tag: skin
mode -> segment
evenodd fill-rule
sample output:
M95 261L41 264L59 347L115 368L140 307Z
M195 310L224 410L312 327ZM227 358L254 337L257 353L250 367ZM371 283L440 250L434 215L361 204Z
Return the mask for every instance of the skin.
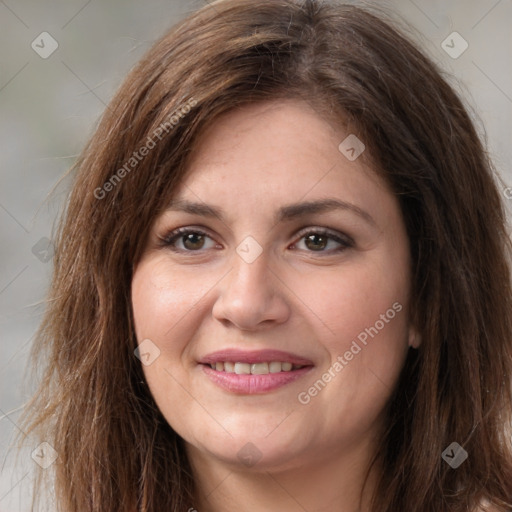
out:
M132 280L132 301L137 339L150 339L161 353L151 364L143 367L150 390L168 423L184 439L201 495L190 506L200 511L225 512L244 510L250 502L252 512L273 510L314 512L338 510L352 512L369 510L368 501L379 468L375 465L360 500L365 474L382 430L384 411L410 346L418 346L418 338L409 321L410 263L408 238L397 200L382 179L359 158L350 162L337 147L350 134L324 120L307 104L295 99L251 105L223 115L203 136L193 155L188 173L173 197L215 206L223 210L223 219L170 210L157 217ZM313 361L315 367L305 376L272 392L253 395L234 394L216 386L204 373L197 360L209 353L225 348L278 349L301 355ZM330 197L355 205L372 217L373 223L349 209L333 210L275 223L274 214L280 206ZM402 307L352 359L337 372L332 368L361 332L374 325L396 302ZM174 243L177 253L160 241L178 227L199 228L209 234L186 245L182 236ZM351 238L354 245L335 252L342 245L331 238L318 238L307 244L308 232L322 227ZM250 264L235 250L248 235L255 239L263 252ZM297 399L330 369L335 376L305 404ZM248 467L237 454L247 444L262 458Z

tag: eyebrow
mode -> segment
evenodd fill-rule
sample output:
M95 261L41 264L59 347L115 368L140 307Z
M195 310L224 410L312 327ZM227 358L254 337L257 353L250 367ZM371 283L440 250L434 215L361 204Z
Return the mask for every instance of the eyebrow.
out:
M335 210L342 210L349 211L357 215L373 226L376 226L376 222L368 212L353 204L333 198L326 198L313 201L301 202L283 206L275 213L274 220L275 223L292 220L310 214L315 214L324 213ZM186 213L198 215L206 217L216 217L223 222L223 212L220 208L203 203L191 202L186 200L178 199L170 202L166 210L173 211L181 211Z

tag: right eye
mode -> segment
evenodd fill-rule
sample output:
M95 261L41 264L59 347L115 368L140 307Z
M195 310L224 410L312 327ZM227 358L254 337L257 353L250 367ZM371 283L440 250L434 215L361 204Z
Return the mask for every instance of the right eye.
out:
M168 247L175 252L199 252L200 250L205 248L205 239L208 238L213 241L207 233L196 228L179 228L172 231L165 236L161 238L162 246ZM214 242L214 244L208 248L216 247ZM182 244L182 247L177 247L180 243Z

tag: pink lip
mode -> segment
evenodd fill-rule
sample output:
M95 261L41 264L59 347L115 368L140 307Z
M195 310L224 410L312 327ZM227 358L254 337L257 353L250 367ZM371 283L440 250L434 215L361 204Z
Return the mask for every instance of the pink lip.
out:
M218 386L230 392L242 394L262 394L279 388L298 379L308 373L314 366L312 361L303 357L287 352L276 350L245 351L237 349L227 349L217 351L206 356L199 361L206 375ZM253 363L278 361L291 363L295 365L301 365L304 367L286 372L272 373L261 375L253 375L229 373L212 369L209 364L226 361L230 362Z
M280 362L289 362L293 364L308 366L313 365L312 361L300 356L291 353L278 350L263 350L247 351L236 349L226 349L209 354L200 360L199 363L205 364L209 364L226 361L231 362L253 363L279 361Z
M287 372L271 373L263 375L254 375L229 373L212 369L209 365L203 363L202 368L205 373L215 384L228 391L241 394L260 394L272 391L296 380L308 373L313 367L309 366Z

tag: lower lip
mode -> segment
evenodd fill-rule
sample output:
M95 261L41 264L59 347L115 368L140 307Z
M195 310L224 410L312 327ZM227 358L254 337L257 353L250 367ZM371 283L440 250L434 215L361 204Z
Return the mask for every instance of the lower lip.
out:
M213 370L210 365L202 364L203 370L210 379L218 386L230 392L242 394L260 394L272 391L292 382L306 375L313 367L310 366L286 372L272 373L260 375L227 373L229 372Z

